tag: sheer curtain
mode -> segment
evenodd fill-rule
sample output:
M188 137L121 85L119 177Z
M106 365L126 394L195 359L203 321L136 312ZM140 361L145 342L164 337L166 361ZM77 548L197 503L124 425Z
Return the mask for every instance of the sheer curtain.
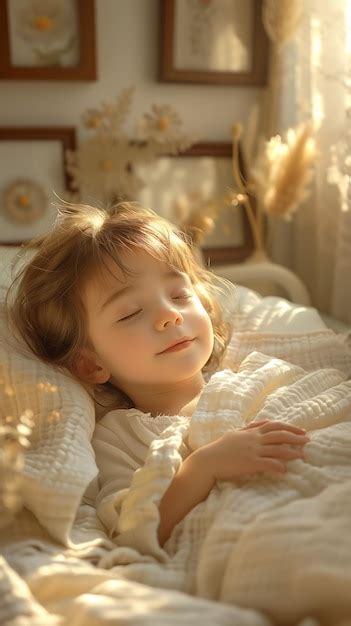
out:
M290 223L271 223L269 229L270 254L273 260L289 267L302 279L311 294L313 305L322 311L345 322L351 323L351 0L305 0L303 18L293 43L289 44L284 53L284 70L282 78L280 117L279 125L282 131L307 119L313 118L318 127L317 136L318 157L315 177L311 187L312 192L300 208Z

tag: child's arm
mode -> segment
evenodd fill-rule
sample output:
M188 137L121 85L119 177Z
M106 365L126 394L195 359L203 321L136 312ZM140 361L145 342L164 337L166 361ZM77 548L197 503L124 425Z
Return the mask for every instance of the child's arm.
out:
M166 542L176 524L182 520L189 511L206 498L217 480L226 480L233 481L240 475L261 472L277 472L282 473L286 472L285 461L303 457L303 452L301 448L309 440L303 429L285 423L265 421L254 423L243 429L229 432L215 441L200 448L187 457L180 467L176 475L164 495L160 503L160 522L158 532L158 537L161 547ZM297 446L294 450L291 446Z

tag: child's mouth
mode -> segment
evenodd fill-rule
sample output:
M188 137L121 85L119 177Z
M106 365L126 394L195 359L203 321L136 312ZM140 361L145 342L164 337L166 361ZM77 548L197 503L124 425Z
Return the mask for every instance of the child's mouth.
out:
M193 339L186 339L170 347L159 353L160 354L181 350L186 348L192 344Z

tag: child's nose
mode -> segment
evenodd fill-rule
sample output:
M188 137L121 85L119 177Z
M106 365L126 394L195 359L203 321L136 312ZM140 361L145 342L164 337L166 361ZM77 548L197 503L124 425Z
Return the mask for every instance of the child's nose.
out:
M174 324L179 325L183 323L183 318L181 314L178 310L173 307L167 306L169 307L164 307L158 311L155 322L155 328L158 330L163 330L166 326Z

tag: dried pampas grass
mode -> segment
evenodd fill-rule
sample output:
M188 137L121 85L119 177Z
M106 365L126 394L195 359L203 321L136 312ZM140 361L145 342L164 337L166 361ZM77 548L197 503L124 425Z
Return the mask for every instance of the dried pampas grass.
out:
M279 47L283 46L294 34L300 22L303 10L303 4L302 0L265 0L262 11L262 19L267 35L274 44Z
M264 215L289 220L308 193L308 185L312 176L316 153L313 123L307 122L295 129L289 129L285 143L278 134L267 141L261 138L258 157L255 167L251 169L249 176L244 178L240 166L240 151L239 144L243 130L240 124L236 124L232 129L233 154L232 161L233 178L235 183L234 189L230 189L220 196L212 199L205 199L198 193L190 193L179 197L174 207L174 214L177 218L178 225L190 236L195 246L203 245L206 234L213 230L220 212L227 206L235 208L241 206L245 212L249 222L255 250L259 252L265 251L265 238Z
M191 192L178 197L173 207L173 213L177 223L187 235L191 238L194 245L199 246L203 244L205 238L214 228L217 217L221 212L225 206L229 206L236 194L230 190L217 198L207 200L198 193Z
M316 155L315 141L313 137L313 129L312 124L308 122L295 129L289 129L286 143L282 143L280 136L273 137L266 145L264 152L253 175L258 190L262 199L262 205L265 212L274 217L289 219L298 206L307 195L307 187L312 175L312 168Z
M259 104L255 103L252 107L249 114L248 120L245 131L242 135L242 139L241 146L243 152L245 167L249 169L253 163L254 157L257 147L259 132L260 110Z

